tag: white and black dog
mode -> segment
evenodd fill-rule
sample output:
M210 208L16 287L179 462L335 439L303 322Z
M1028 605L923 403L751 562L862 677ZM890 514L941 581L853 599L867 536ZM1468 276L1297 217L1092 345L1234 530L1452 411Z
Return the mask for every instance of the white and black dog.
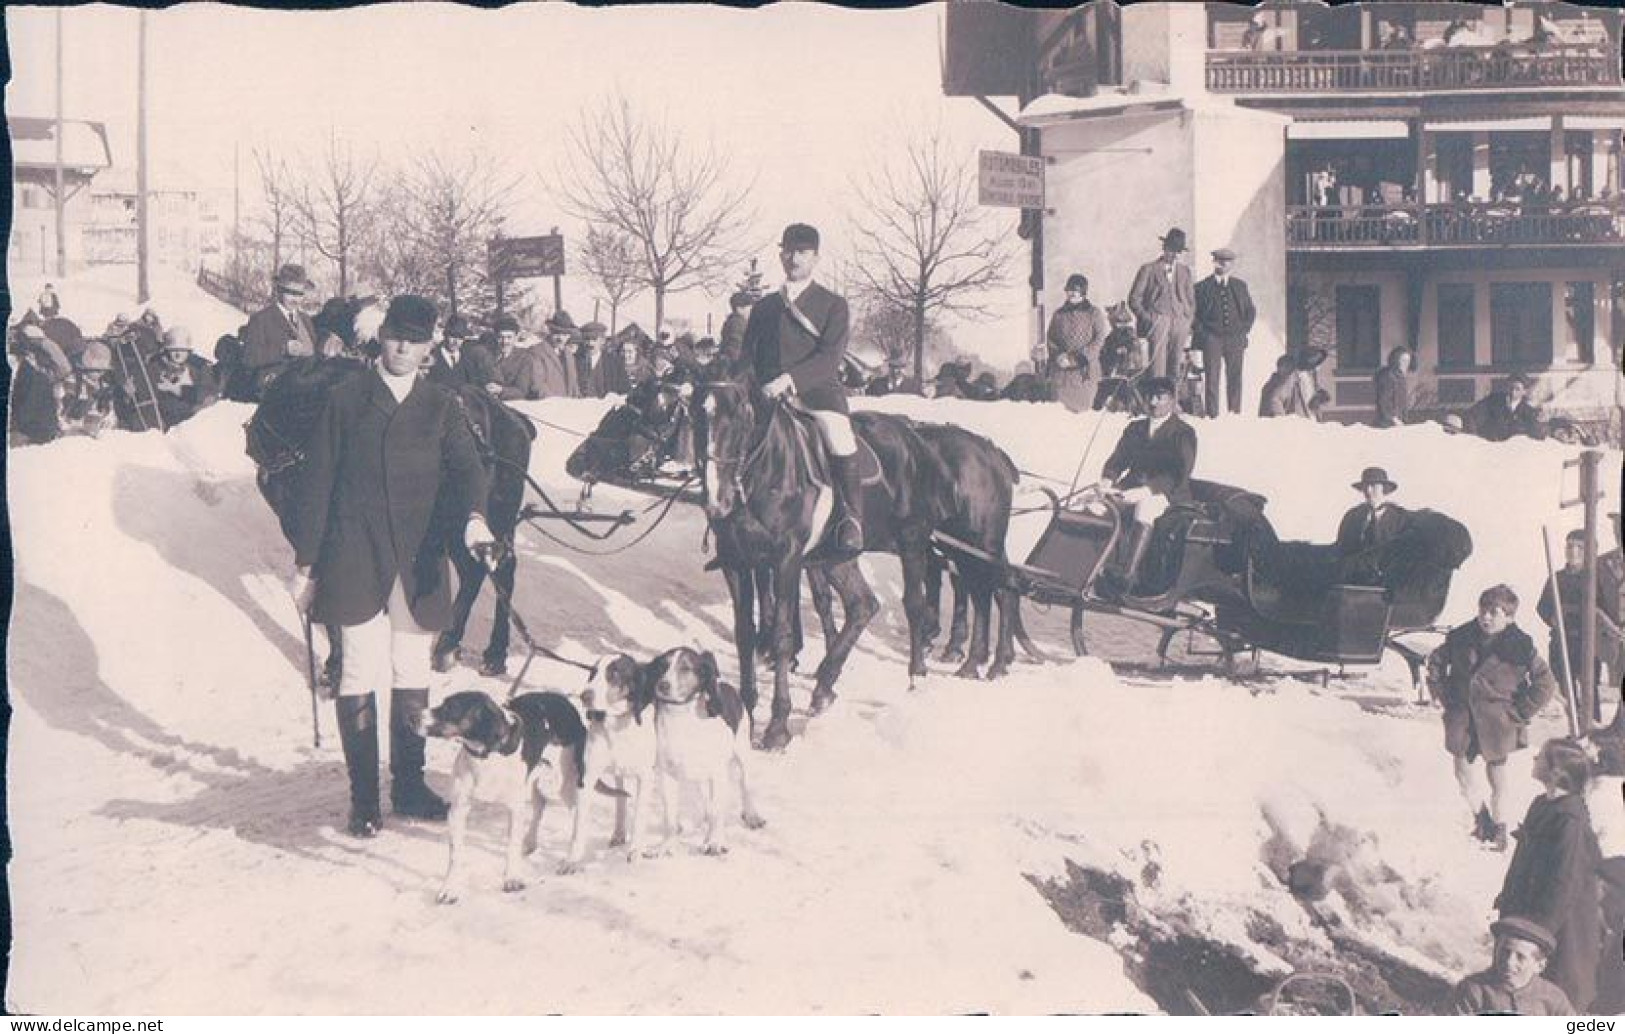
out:
M579 810L587 733L580 711L565 695L552 692L522 693L503 705L479 690L454 693L420 718L419 733L457 742L461 748L454 764L448 828L449 836L448 867L437 899L442 903L453 903L466 888L463 854L470 809L477 798L507 807L509 819L503 891L523 890L522 868L526 857L535 850L538 828L545 804L551 800Z
M705 806L705 854L725 853L721 798L731 777L737 779L743 823L750 830L764 826L749 791L747 764L751 752L750 723L735 687L721 681L713 654L682 647L665 652L643 666L624 654L605 659L582 697L589 717L584 759L587 784L610 784L625 792L617 802L615 832L610 845L627 847L627 860L669 852L677 831L678 792L683 781L702 783ZM666 834L659 845L644 851L641 840L641 812L651 781L659 789L663 807ZM583 856L586 806L578 808L566 867L574 868Z

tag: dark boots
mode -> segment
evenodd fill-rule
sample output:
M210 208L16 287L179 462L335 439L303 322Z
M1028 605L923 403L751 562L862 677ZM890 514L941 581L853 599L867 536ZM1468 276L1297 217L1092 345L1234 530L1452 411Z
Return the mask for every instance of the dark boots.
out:
M1151 528L1136 522L1130 525L1129 538L1127 548L1128 556L1120 568L1112 564L1103 570L1099 580L1099 590L1096 594L1109 598L1119 598L1132 594L1139 579L1139 573L1151 541Z
M862 497L858 456L833 456L829 457L831 478L838 497L834 533L830 537L830 552L838 558L850 559L863 552L862 509Z
M335 699L335 709L349 781L351 805L347 831L354 837L373 837L382 826L379 801L379 750L375 694L340 696Z
M391 803L393 811L399 815L433 821L445 821L449 809L447 803L432 791L424 781L425 740L418 730L418 719L428 707L428 689L397 689L392 690L390 713L390 739Z

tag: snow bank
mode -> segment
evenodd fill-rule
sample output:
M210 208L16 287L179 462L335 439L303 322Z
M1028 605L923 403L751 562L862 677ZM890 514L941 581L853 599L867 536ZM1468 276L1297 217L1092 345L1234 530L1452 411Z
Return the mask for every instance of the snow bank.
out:
M725 859L686 854L632 864L606 850L610 807L598 801L592 861L581 876L553 877L568 818L550 814L527 891L499 893L501 816L474 816L472 893L456 908L432 904L445 849L439 828L392 822L374 842L344 838L344 771L326 704L323 747L311 748L302 633L282 583L291 559L240 450L247 407L222 403L169 434L119 434L12 451L9 487L18 576L11 640L15 946L10 1007L25 1012L1084 1012L1152 1009L1109 945L1068 933L1026 877L1058 876L1069 858L1131 879L1140 900L1280 968L1252 931L1260 915L1301 938L1325 938L1279 881L1283 865L1311 851L1339 866L1328 908L1354 935L1448 976L1483 964L1486 920L1505 859L1472 849L1432 712L1409 710L1403 665L1327 693L1287 679L1251 689L1212 678L1161 681L1116 674L1097 660L1019 668L996 686L934 674L908 692L896 562L864 558L885 608L848 667L836 710L808 724L786 752L752 759L766 830L737 834ZM1532 599L1540 581L1537 524L1555 520L1562 447L1533 443L1494 448L1417 429L1392 433L1240 420L1202 426L1201 475L1264 491L1281 534L1325 539L1354 495L1345 485L1367 464L1387 465L1407 506L1432 505L1467 521L1478 545L1445 616L1463 619L1481 585L1506 579ZM644 544L620 556L582 557L526 532L517 603L544 645L577 654L700 643L733 668L723 581L701 574L701 515L681 507ZM883 405L989 432L1027 469L1067 480L1095 420L1049 406L882 401ZM544 425L532 472L563 498L573 494L561 466L575 439ZM605 406L580 400L526 406L549 425L587 430ZM459 667L432 690L505 687ZM580 674L538 662L536 684L574 690ZM1105 416L1088 468L1097 471L1122 421ZM443 785L452 754L431 744L431 779ZM1021 555L1042 518L1023 518L1010 550ZM600 487L600 510L645 501ZM483 646L490 605L481 602L469 641ZM1536 737L1559 731L1556 711L1539 720ZM1526 771L1515 771L1522 803L1534 789Z
M149 306L159 315L165 326L184 326L191 330L195 345L201 354L212 355L213 342L222 334L235 333L246 321L248 315L204 292L186 272L156 265L149 268L151 299L144 306L133 303L137 271L133 265L93 266L64 278L46 277L35 274L14 275L10 286L15 318L32 306L46 282L55 284L64 317L73 320L87 336L101 333L119 314L133 316Z

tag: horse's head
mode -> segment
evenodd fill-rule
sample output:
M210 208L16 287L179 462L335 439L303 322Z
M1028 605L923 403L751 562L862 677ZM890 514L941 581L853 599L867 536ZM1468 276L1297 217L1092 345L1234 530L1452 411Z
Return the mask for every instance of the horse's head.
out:
M759 416L764 411L748 385L722 382L705 385L695 397L694 434L696 455L700 466L707 513L712 519L723 519L735 512L744 502L743 477L744 469L759 437Z
M589 484L600 480L633 479L651 474L660 463L671 455L685 415L689 389L683 385L649 381L638 387L623 404L610 410L594 431L568 458L565 471L571 476Z

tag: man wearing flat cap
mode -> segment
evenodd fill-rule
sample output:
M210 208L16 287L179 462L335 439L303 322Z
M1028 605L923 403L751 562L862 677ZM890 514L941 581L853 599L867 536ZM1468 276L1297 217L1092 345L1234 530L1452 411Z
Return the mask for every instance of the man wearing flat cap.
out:
M1565 1016L1577 1014L1565 991L1541 975L1556 947L1556 937L1537 920L1521 916L1507 916L1490 924L1494 943L1492 966L1488 969L1471 975L1457 984L1451 1010L1458 1015L1513 1014L1528 1016Z
M1256 309L1245 281L1231 274L1237 255L1231 248L1221 248L1212 252L1215 272L1195 285L1195 306L1193 324L1193 344L1201 351L1205 375L1205 407L1208 418L1218 417L1220 410L1220 369L1222 364L1227 407L1230 414L1240 414L1242 402L1243 361L1250 331L1256 317Z
M301 307L314 287L301 265L289 263L282 266L273 280L273 302L252 316L240 334L242 363L249 379L254 400L277 369L290 359L311 356L316 352L316 332L312 320Z
M1367 467L1351 487L1363 496L1364 501L1347 511L1340 522L1335 542L1343 567L1343 578L1351 584L1384 585L1384 576L1381 560L1386 546L1405 531L1410 522L1409 511L1389 501L1399 487L1381 467Z
M840 503L829 550L832 559L854 556L862 551L861 502L856 440L849 420L846 393L840 380L848 341L850 317L847 301L811 279L819 257L820 239L816 228L800 223L787 226L782 236L780 256L787 280L781 289L757 301L747 320L742 358L761 390L771 398L793 396L814 418L829 453L832 479Z
M379 333L380 353L376 366L335 386L310 436L304 477L295 504L293 535L297 568L292 593L314 622L339 625L345 660L335 705L350 786L349 833L365 838L380 828L377 694L390 687L390 797L395 814L431 820L444 820L448 807L423 781L424 741L416 726L427 705L432 637L450 625L453 595L448 553L462 548L480 554L494 543L482 515L488 482L457 396L419 376L434 335L437 310L428 299L409 295L393 298Z
M1133 281L1127 301L1138 322L1140 334L1147 339L1150 349L1150 373L1155 376L1165 376L1177 384L1181 380L1184 351L1189 345L1195 306L1194 291L1190 268L1180 260L1187 249L1186 236L1182 229L1174 228L1161 238L1162 250L1158 257L1140 267Z

